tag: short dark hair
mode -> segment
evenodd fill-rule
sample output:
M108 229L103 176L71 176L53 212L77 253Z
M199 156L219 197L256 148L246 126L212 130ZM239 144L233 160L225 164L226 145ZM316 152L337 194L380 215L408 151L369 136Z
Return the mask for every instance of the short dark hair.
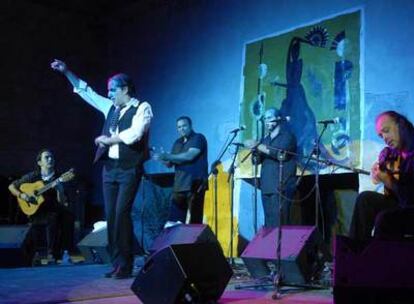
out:
M136 97L136 93L135 86L132 81L131 77L126 74L122 73L118 73L112 76L108 79L108 84L110 81L114 81L115 82L117 87L121 88L126 87L128 88L128 95L131 97Z
M48 152L52 154L53 155L54 155L53 151L49 148L44 148L40 150L36 156L36 160L35 167L37 171L39 169L39 165L38 163L41 159L43 153Z
M377 116L375 121L377 122L379 118L383 116L387 116L391 118L398 126L399 135L402 148L407 150L410 151L414 151L414 127L412 123L403 115L395 111L386 111L381 113Z
M186 120L191 127L192 125L192 121L190 117L186 116L181 116L177 118L176 121L177 122L181 120Z
M265 112L271 112L273 116L273 117L277 117L280 116L280 112L277 108L273 107L271 107L267 109L266 108Z
M42 148L44 149L41 149L38 153L36 157L36 165L41 159L42 155L44 152L48 152L52 154L53 156L53 151L51 149L47 148Z

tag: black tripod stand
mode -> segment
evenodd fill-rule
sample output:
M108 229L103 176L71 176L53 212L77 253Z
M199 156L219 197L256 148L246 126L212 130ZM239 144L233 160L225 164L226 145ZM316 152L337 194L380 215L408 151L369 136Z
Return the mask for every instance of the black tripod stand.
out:
M325 122L321 131L316 141L315 142L312 150L308 157L300 175L296 183L296 187L298 187L309 165L311 160L315 160L316 164L315 177L315 184L314 188L315 194L315 226L319 232L320 231L319 226L319 210L322 214L322 237L325 241L325 230L323 216L323 210L321 204L320 190L319 179L320 163L322 163L320 156L320 147L321 139L328 126L328 122ZM316 155L316 159L314 156L312 155Z
M283 211L283 202L284 198L283 193L283 164L286 159L286 154L284 151L280 151L277 153L277 157L279 164L279 176L278 193L279 211L278 236L276 242L277 242L276 247L276 260L277 258L275 274L273 280L274 288L274 292L272 296L273 299L278 299L282 296L280 290L283 276L281 264L282 234L282 222L284 209Z
M274 287L275 291L272 298L276 299L280 298L281 293L280 289L283 279L283 275L282 266L281 262L282 258L281 252L282 248L282 223L284 216L284 211L285 211L283 207L285 198L284 193L284 188L285 188L283 176L283 171L284 163L286 160L288 151L276 149L277 150L278 172L278 180L277 191L276 191L278 199L278 211L277 238L275 239L276 257L276 263L275 268L268 276L264 278L267 282L257 284L239 285L236 286L236 289L251 288L257 288L270 286Z
M275 255L275 263L269 275L261 279L263 282L256 284L240 285L236 286L236 289L251 288L274 287L274 293L272 297L274 299L280 299L282 295L281 288L283 286L310 289L321 288L321 286L304 283L300 284L301 283L284 282L284 270L282 266L282 248L283 232L284 232L282 224L288 211L285 207L287 201L293 201L290 196L287 182L291 180L290 176L284 176L284 169L285 163L288 157L297 157L296 153L273 147L266 147L270 150L275 151L276 158L278 162L278 181L276 194L278 206L278 221L276 233L277 234L272 245L274 245ZM266 269L269 269L268 265L264 265ZM260 269L263 266L259 266Z
M235 163L239 149L240 145L236 145L236 150L233 156L231 166L230 164L228 182L230 185L229 189L230 193L230 258L229 256L230 261L230 265L234 266L234 259L233 246L234 224L234 179L235 167Z
M213 181L214 197L213 201L214 215L214 232L217 238L218 238L218 171L217 166L221 163L220 160L217 160L212 163L210 171L209 176L212 175L213 177Z

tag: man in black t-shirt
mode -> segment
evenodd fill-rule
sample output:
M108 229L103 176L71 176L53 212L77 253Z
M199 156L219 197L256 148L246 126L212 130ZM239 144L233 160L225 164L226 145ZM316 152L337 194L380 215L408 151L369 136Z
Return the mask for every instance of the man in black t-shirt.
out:
M69 254L73 250L74 216L68 208L68 200L64 191L64 187L62 183L57 183L56 186L43 193L44 201L40 206L35 213L29 216L30 223L34 225L46 225L46 230L47 248L48 260L52 262L60 259L64 250L68 250ZM40 181L47 185L59 177L55 170L55 161L52 152L48 149L43 149L38 154L36 158L36 169L33 171L12 182L9 186L9 190L14 196L27 202L34 201L34 197L22 190L21 186L36 183Z
M264 115L264 119L268 134L259 142L252 140L246 140L244 144L247 147L253 149L255 157L253 159L257 164L261 164L260 183L261 192L264 215L264 227L278 227L282 225L290 224L290 203L295 191L296 177L296 160L295 156L297 149L296 137L294 135L283 122L278 109L274 108L269 108ZM282 222L279 221L279 194L282 194L283 201L282 206ZM283 174L281 182L279 176L280 162L282 162Z
M182 116L177 119L177 130L180 136L175 142L172 148L171 154L165 153L159 154L155 157L163 161L166 165L175 167L175 174L173 192L173 198L170 210L169 219L166 226L170 226L174 223L184 223L186 219L187 209L190 209L190 223L202 223L203 217L204 196L206 188L208 175L207 144L206 138L202 134L194 132L192 128L192 122L190 118L186 116Z

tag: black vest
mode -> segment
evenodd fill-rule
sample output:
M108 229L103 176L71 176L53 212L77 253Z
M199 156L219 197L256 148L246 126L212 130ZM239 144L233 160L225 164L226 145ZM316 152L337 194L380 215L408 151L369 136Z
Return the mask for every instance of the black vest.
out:
M149 158L149 149L148 147L149 131L146 131L140 140L129 145L123 143L119 143L119 157L118 162L120 167L125 168L129 168L138 166L142 166L145 161ZM124 114L119 121L118 126L119 132L129 128L132 123L132 119L136 113L138 108L141 104L137 107L131 106ZM99 147L96 153L94 162L100 161L104 161L105 163L109 163L108 152L108 147ZM110 136L109 130L111 118L116 107L112 106L108 114L103 127L102 134L105 135Z

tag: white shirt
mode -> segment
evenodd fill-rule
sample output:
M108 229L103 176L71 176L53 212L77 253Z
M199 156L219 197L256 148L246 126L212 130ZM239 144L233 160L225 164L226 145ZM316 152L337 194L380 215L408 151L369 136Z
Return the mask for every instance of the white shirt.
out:
M118 126L115 132L124 144L129 145L140 140L149 127L153 115L151 107L148 102L139 102L136 98L132 98L120 111L120 119L130 107L138 107L136 113L132 119L131 126L119 133ZM79 86L74 88L74 92L81 96L85 101L96 109L103 113L106 119L113 102L109 99L96 93L87 83L82 80L79 81ZM108 156L113 159L119 159L119 144L114 144L109 147Z

